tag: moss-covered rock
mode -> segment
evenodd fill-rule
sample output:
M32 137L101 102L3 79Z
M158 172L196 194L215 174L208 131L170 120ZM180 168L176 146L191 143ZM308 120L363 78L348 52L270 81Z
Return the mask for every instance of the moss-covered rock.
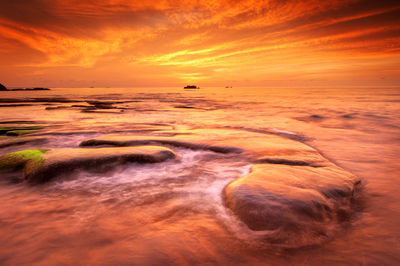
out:
M140 146L136 147L110 148L84 149L80 148L72 149L58 149L46 150L42 149L30 150L26 150L10 153L0 156L0 170L13 171L23 169L23 178L32 183L43 183L61 175L72 173L74 169L87 170L92 170L98 172L102 172L110 170L119 165L132 162L139 163L159 163L176 157L175 153L168 148L157 146L147 146L143 147Z
M43 154L49 150L43 149L33 149L31 150L26 150L9 153L4 155L0 156L0 170L15 170L19 169L24 168L24 175L28 175L43 165L44 161Z

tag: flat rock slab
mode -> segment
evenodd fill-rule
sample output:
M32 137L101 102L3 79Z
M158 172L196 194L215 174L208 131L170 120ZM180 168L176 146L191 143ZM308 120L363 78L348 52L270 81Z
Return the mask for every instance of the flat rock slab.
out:
M165 161L176 157L175 153L168 148L156 146L140 146L136 147L112 148L101 148L91 149L87 148L63 149L56 149L45 151L41 154L41 158L33 160L27 157L22 164L24 168L24 176L27 181L31 183L44 183L60 175L71 172L76 169L93 170L103 172L118 165L132 162L139 163L156 163ZM0 166L2 161L6 161L8 157L13 156L13 153L0 156Z
M318 151L302 143L276 135L257 133L239 130L213 129L201 129L180 132L176 135L171 137L108 135L95 138L82 142L80 146L110 145L115 146L160 145L208 150L225 153L236 153L254 164L249 174L234 181L227 185L222 192L223 197L226 207L252 230L261 232L269 242L286 247L294 247L314 244L330 238L341 223L348 221L351 215L351 204L355 191L361 182L357 177L337 166L320 155Z
M11 137L5 137L4 139L0 139L0 148L5 148L5 147L21 145L30 144L42 144L48 141L46 140L48 139L41 137L21 137L17 138Z
M257 161L261 162L266 159L285 159L291 161L303 161L306 165L310 164L323 166L331 163L324 158L314 149L302 143L288 139L275 135L265 134L239 130L215 129L199 129L174 132L179 134L173 136L164 137L160 136L144 136L109 134L84 141L79 145L84 146L97 146L102 145L119 146L152 145L150 144L165 145L186 148L197 150L209 150L222 153L241 153L247 155L256 163Z

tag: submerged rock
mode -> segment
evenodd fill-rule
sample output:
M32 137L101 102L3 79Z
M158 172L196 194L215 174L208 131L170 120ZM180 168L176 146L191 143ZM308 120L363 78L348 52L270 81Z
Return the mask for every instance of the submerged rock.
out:
M175 157L175 153L168 148L152 146L144 147L109 148L87 149L65 149L43 150L27 150L6 154L0 157L0 169L9 171L24 168L24 178L31 183L43 183L63 174L67 174L76 169L103 171L107 171L115 166L131 162L142 163L158 163Z

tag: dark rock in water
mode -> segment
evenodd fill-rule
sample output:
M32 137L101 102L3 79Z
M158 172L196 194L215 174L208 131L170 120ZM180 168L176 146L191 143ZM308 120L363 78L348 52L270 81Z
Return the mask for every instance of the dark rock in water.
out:
M46 182L56 177L66 173L66 169L70 172L76 169L103 171L107 171L118 165L132 162L141 163L156 163L165 161L169 159L175 158L175 153L168 148L153 146L147 146L145 147L109 148L87 149L83 149L79 148L75 149L34 150L26 150L7 154L0 156L0 170L10 170L23 168L24 174L24 178L31 183L41 183Z
M39 87L35 88L21 88L9 89L9 91L36 91L51 90L48 88L44 88Z
M87 103L93 106L98 109L112 109L117 108L113 106L114 102L110 102L94 101L87 101Z
M288 165L299 166L309 166L318 167L308 162L297 160L290 160L279 158L264 158L256 161L254 162L256 163L260 163L279 164Z
M52 98L34 98L25 100L25 101L34 102L38 102L55 103L66 103L81 102L76 100L71 100L67 98L59 97L54 97Z
M71 105L72 108L87 108L92 106L84 105Z
M346 115L342 115L341 117L347 119L353 119L354 117L354 115L352 114L344 114Z
M8 90L5 86L0 83L0 91L7 91Z
M0 135L5 135L3 134L10 135L10 131L11 132L24 132L25 134L30 132L34 132L36 131L45 128L42 126L16 126L12 127L0 127ZM17 135L22 135L20 134L16 134ZM11 134L11 135L15 135L15 134Z
M187 109L195 109L196 107L184 105L177 105L175 106L174 107L174 108Z
M66 103L81 102L83 101L75 100L71 100L66 98L60 97L55 97L51 98L25 98L21 99L13 98L0 98L0 103L29 103L33 102L38 103Z
M46 107L45 110L52 110L65 109L69 107L65 106L48 106L50 107Z
M80 112L85 113L95 113L112 114L120 114L124 112L124 110L120 109L107 110L107 111L94 109L93 109L88 108L83 110Z
M311 115L303 117L293 117L296 119L300 121L309 122L321 122L327 119L327 117L320 115L316 114L312 114L314 115Z
M0 148L4 148L6 147L22 145L29 144L42 144L48 141L47 140L46 138L38 137L23 137L15 138L10 137L0 140Z
M18 120L13 120L9 121L1 121L0 124L35 124L38 122L34 121L30 121Z
M185 89L199 89L199 87L195 85L188 85L183 88Z
M4 108L11 107L20 107L27 106L31 106L34 104L4 104L6 105L0 104L0 107L6 107Z
M312 119L316 119L321 120L319 119L324 119L326 118L320 115L317 115L313 114L315 115L310 115L311 120Z
M48 88L36 87L34 88L32 89L34 90L51 90Z

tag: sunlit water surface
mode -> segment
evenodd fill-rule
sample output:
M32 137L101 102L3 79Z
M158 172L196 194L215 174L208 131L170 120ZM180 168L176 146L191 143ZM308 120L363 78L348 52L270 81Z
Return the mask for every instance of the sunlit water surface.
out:
M263 242L224 207L220 192L229 182L248 173L251 165L231 155L218 154L208 151L176 150L180 157L174 160L152 165L128 165L106 173L75 172L67 178L61 178L40 186L32 186L22 183L0 182L0 265L30 264L77 264L81 265L102 264L122 265L127 264L257 264L320 265L324 264L359 265L389 265L400 264L400 135L400 88L206 88L198 90L184 90L180 88L155 88L115 89L84 88L80 89L54 89L50 91L1 92L0 121L22 120L35 121L48 127L35 135L47 138L47 143L4 147L0 150L0 154L30 148L75 148L82 140L109 133L132 134L157 134L156 129L176 130L192 128L230 128L290 134L321 152L325 157L362 179L364 183L358 210L350 226L327 242L315 246L290 249L280 249ZM99 112L82 112L82 108L71 105L87 105L87 101L111 101L116 108L104 109ZM8 106L16 103L6 98L24 99L26 106ZM39 102L33 98L50 98L54 100Z

